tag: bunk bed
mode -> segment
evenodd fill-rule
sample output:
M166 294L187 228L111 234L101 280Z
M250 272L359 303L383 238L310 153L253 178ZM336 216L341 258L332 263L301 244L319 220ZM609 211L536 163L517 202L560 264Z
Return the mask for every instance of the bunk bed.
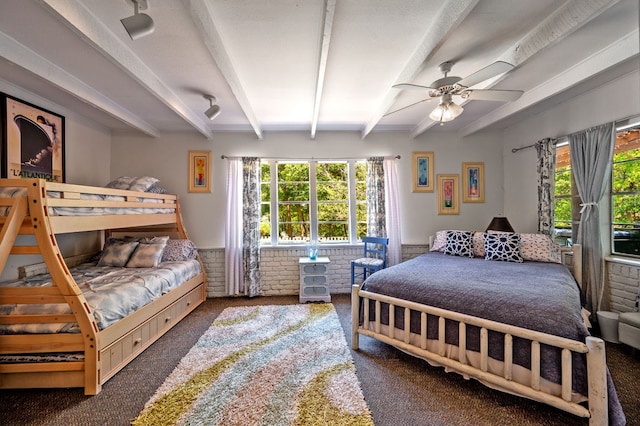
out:
M64 258L57 241L62 234L81 233L102 242L115 242L125 239L152 242L157 238L164 242L191 242L182 221L179 201L176 195L58 183L37 179L0 179L0 270L4 270L10 256L39 255L43 264L21 268L21 278L11 283L0 283L0 331L0 357L19 360L10 362L0 361L0 389L82 387L87 395L96 395L107 381L206 299L206 278L202 262L193 246L192 258L159 263L157 268L147 268L145 264L133 265L141 275L165 277L171 275L181 277L174 285L159 289L158 294L135 306L120 319L100 317L92 306L91 297L78 281L79 274L96 253ZM7 314L7 308L27 307L21 315ZM38 282L39 273L46 273L50 282L31 285L26 283ZM172 273L184 264L191 270L183 275ZM115 287L117 281L125 279L117 276L110 285L102 276L102 284ZM118 288L114 292L122 291L121 298L128 299L129 291Z
M557 259L526 260L521 257L510 261L491 261L488 253L478 253L477 236L482 241L483 233L475 232L464 253L459 252L461 245L451 244L453 252L447 253L438 249L373 274L361 285L352 285L352 348L359 349L359 335L371 337L467 378L473 378L492 388L532 399L582 417L589 417L591 425L624 424L625 420L605 361L605 344L601 339L589 335L586 319L588 315L580 304L581 253L578 247L557 249ZM511 233L509 237L517 244L519 236Z

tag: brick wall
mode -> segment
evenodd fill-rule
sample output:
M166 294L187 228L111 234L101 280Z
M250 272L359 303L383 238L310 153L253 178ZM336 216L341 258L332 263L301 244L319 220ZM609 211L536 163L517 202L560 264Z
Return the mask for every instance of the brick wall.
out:
M261 269L263 292L265 296L286 295L299 295L299 268L298 261L299 257L306 256L306 250L302 248L288 248L275 247L261 249ZM333 294L350 292L350 261L362 255L363 251L362 246L343 246L335 248L321 248L318 256L329 257L330 261L327 275L330 283L330 292ZM222 297L226 295L225 288L224 248L218 249L201 249L199 252L204 263L208 281L207 292L208 297ZM428 245L407 245L402 247L402 260L406 261L427 251Z
M640 266L631 262L617 261L614 259L608 259L606 263L607 267L606 275L609 283L611 306L611 310L615 312L627 312L635 310L636 299L640 290Z

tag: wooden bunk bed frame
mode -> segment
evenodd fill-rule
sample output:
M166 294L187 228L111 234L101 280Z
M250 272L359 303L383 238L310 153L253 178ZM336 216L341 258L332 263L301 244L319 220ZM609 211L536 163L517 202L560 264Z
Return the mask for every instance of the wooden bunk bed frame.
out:
M176 238L189 239L183 223L177 196L50 182L39 179L0 179L0 187L23 187L28 191L26 196L0 199L0 208L11 207L9 214L0 219L0 271L4 269L10 255L41 255L53 281L52 287L26 287L0 288L0 304L27 304L68 303L72 314L49 314L13 316L0 314L0 324L77 322L82 333L0 335L0 354L80 352L84 354L84 361L45 362L0 364L0 389L29 388L54 388L83 387L85 395L94 395L100 392L103 384L204 301L206 297L206 278L202 261L198 258L203 272L103 330L99 330L90 308L71 274L56 241L56 235L76 232L101 231L107 236L114 232L149 233L157 235L171 235ZM139 214L111 214L99 216L55 216L49 214L49 207L120 208L141 208L150 206L138 198L153 198L161 201L150 205L154 208L170 209L171 213ZM123 201L81 199L80 194L124 197ZM18 235L30 235L36 237L33 245L15 245ZM59 198L50 197L47 191L54 191L60 194Z
M605 347L604 341L596 337L587 337L585 343L581 342L435 307L361 290L359 285L355 283L352 287L352 349L359 350L359 335L368 336L395 347L407 353L445 367L462 375L466 378L474 378L492 387L549 405L581 417L589 418L590 425L608 425L608 404ZM540 385L541 378L540 369L540 347L541 343L561 349L562 377L562 396L557 396L545 392ZM513 340L514 336L531 340L531 383L527 386L512 380ZM572 400L572 352L586 354L588 382L588 408ZM505 334L503 375L498 375L488 370L489 330ZM470 365L465 355L467 326L477 326L480 330L480 369ZM460 343L460 357L449 357L445 341L445 323L447 319L459 322L458 338ZM574 250L562 249L563 264L569 263L577 282L581 284L581 252L578 245L574 245ZM427 314L438 316L439 337L436 351L427 349ZM420 312L421 320L419 338L412 341L409 329L410 311ZM396 322L394 307L404 308L404 330L394 330ZM389 327L382 326L380 321L382 303L389 304ZM370 320L370 301L374 302L374 313Z

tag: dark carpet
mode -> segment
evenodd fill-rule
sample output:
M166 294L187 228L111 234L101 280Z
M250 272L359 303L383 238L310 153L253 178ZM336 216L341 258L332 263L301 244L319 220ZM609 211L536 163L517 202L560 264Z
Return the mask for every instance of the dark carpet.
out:
M352 352L363 393L372 413L375 424L380 426L431 425L587 425L589 421L535 402L489 389L474 380L466 380L456 374L450 374L373 339L360 337L360 350ZM85 396L81 389L29 390L0 390L0 425L128 425L139 413L146 402L223 309L230 306L265 304L296 304L297 296L282 297L240 298L217 298L208 300L129 365L105 384L101 393L96 396ZM607 343L607 360L629 425L640 425L640 354L620 345ZM350 295L334 295L332 299L344 330L347 342L351 344L350 321Z

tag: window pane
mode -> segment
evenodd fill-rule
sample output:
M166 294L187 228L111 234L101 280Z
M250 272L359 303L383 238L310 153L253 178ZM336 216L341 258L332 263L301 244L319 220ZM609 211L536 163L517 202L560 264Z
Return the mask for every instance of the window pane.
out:
M270 164L267 162L261 162L261 205L260 228L260 236L261 244L271 244L271 227L270 218L271 220L270 190L271 186L270 181Z
M318 223L318 231L320 238L319 238L321 242L348 242L349 238L348 227L348 222L335 222L331 223Z
M625 254L640 256L640 129L636 128L617 132L612 171L612 193L611 197L612 219L612 253Z
M316 166L316 191L318 227L318 238L324 242L341 242L348 241L349 233L348 219L349 217L349 197L348 174L348 165L344 162L338 163L318 163Z

